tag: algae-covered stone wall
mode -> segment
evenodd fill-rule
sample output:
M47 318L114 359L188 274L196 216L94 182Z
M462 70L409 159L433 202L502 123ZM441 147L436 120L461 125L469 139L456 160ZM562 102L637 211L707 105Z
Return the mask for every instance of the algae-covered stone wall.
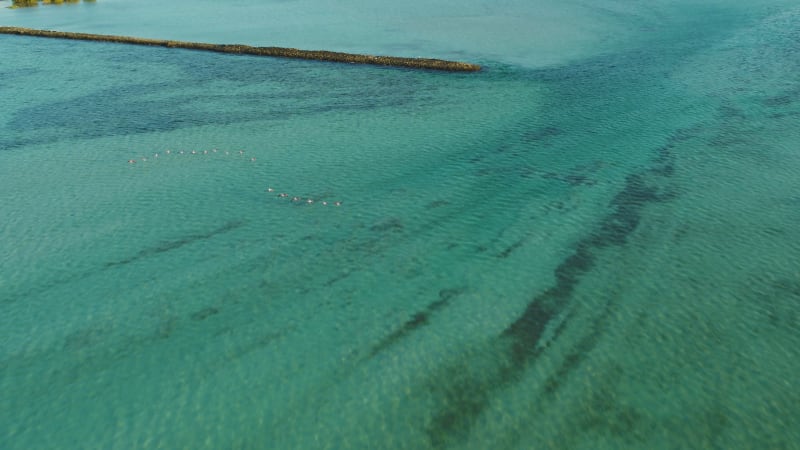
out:
M237 44L215 44L168 40L163 40L121 36L41 30L18 27L0 27L0 33L42 37L122 43L138 45L159 46L229 53L328 61L361 64L366 64L436 70L469 72L481 70L479 65L462 62L437 59L366 55L327 51L323 50L302 50L293 48L273 47L255 47Z

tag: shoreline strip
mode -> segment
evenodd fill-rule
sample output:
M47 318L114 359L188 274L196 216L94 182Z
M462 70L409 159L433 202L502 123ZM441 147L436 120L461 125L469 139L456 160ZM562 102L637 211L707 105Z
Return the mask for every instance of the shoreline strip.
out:
M275 47L256 47L238 44L216 44L154 39L109 35L42 30L19 27L12 27L0 26L0 34L18 35L65 39L122 43L135 45L156 46L238 54L313 60L410 68L458 72L475 72L481 69L480 65L454 61L424 58L414 58L357 54L319 50L302 50L293 48Z

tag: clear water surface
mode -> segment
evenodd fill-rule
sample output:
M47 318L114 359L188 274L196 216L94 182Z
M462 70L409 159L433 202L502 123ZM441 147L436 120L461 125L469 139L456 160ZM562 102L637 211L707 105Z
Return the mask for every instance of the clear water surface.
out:
M539 449L800 448L800 96L800 7L789 1L580 1L356 2L291 1L173 2L107 0L83 4L0 11L0 24L159 38L461 59L485 65L479 74L453 74L0 35L0 442L3 449Z

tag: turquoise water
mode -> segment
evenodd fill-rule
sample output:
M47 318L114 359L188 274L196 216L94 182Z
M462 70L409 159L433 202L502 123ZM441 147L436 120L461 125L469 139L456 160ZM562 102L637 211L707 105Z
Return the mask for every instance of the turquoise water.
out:
M450 74L0 35L0 330L0 447L9 449L92 448L281 449L800 448L800 169L800 8L787 1L628 2L466 2L455 11L445 3L271 2L240 1L226 10L211 2L106 2L0 11L0 24L75 31L461 59L485 65L477 74Z

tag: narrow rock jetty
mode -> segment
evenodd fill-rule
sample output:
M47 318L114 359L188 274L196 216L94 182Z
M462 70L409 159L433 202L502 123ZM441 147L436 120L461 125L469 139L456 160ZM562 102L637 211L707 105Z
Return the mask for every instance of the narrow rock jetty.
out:
M226 53L314 60L348 63L401 67L419 69L466 72L473 72L482 69L479 65L462 62L423 58L412 58L368 55L316 50L303 50L291 48L273 47L255 47L237 44L216 44L154 39L109 35L42 30L19 27L0 27L0 34L7 34L66 39L96 41L199 50Z

